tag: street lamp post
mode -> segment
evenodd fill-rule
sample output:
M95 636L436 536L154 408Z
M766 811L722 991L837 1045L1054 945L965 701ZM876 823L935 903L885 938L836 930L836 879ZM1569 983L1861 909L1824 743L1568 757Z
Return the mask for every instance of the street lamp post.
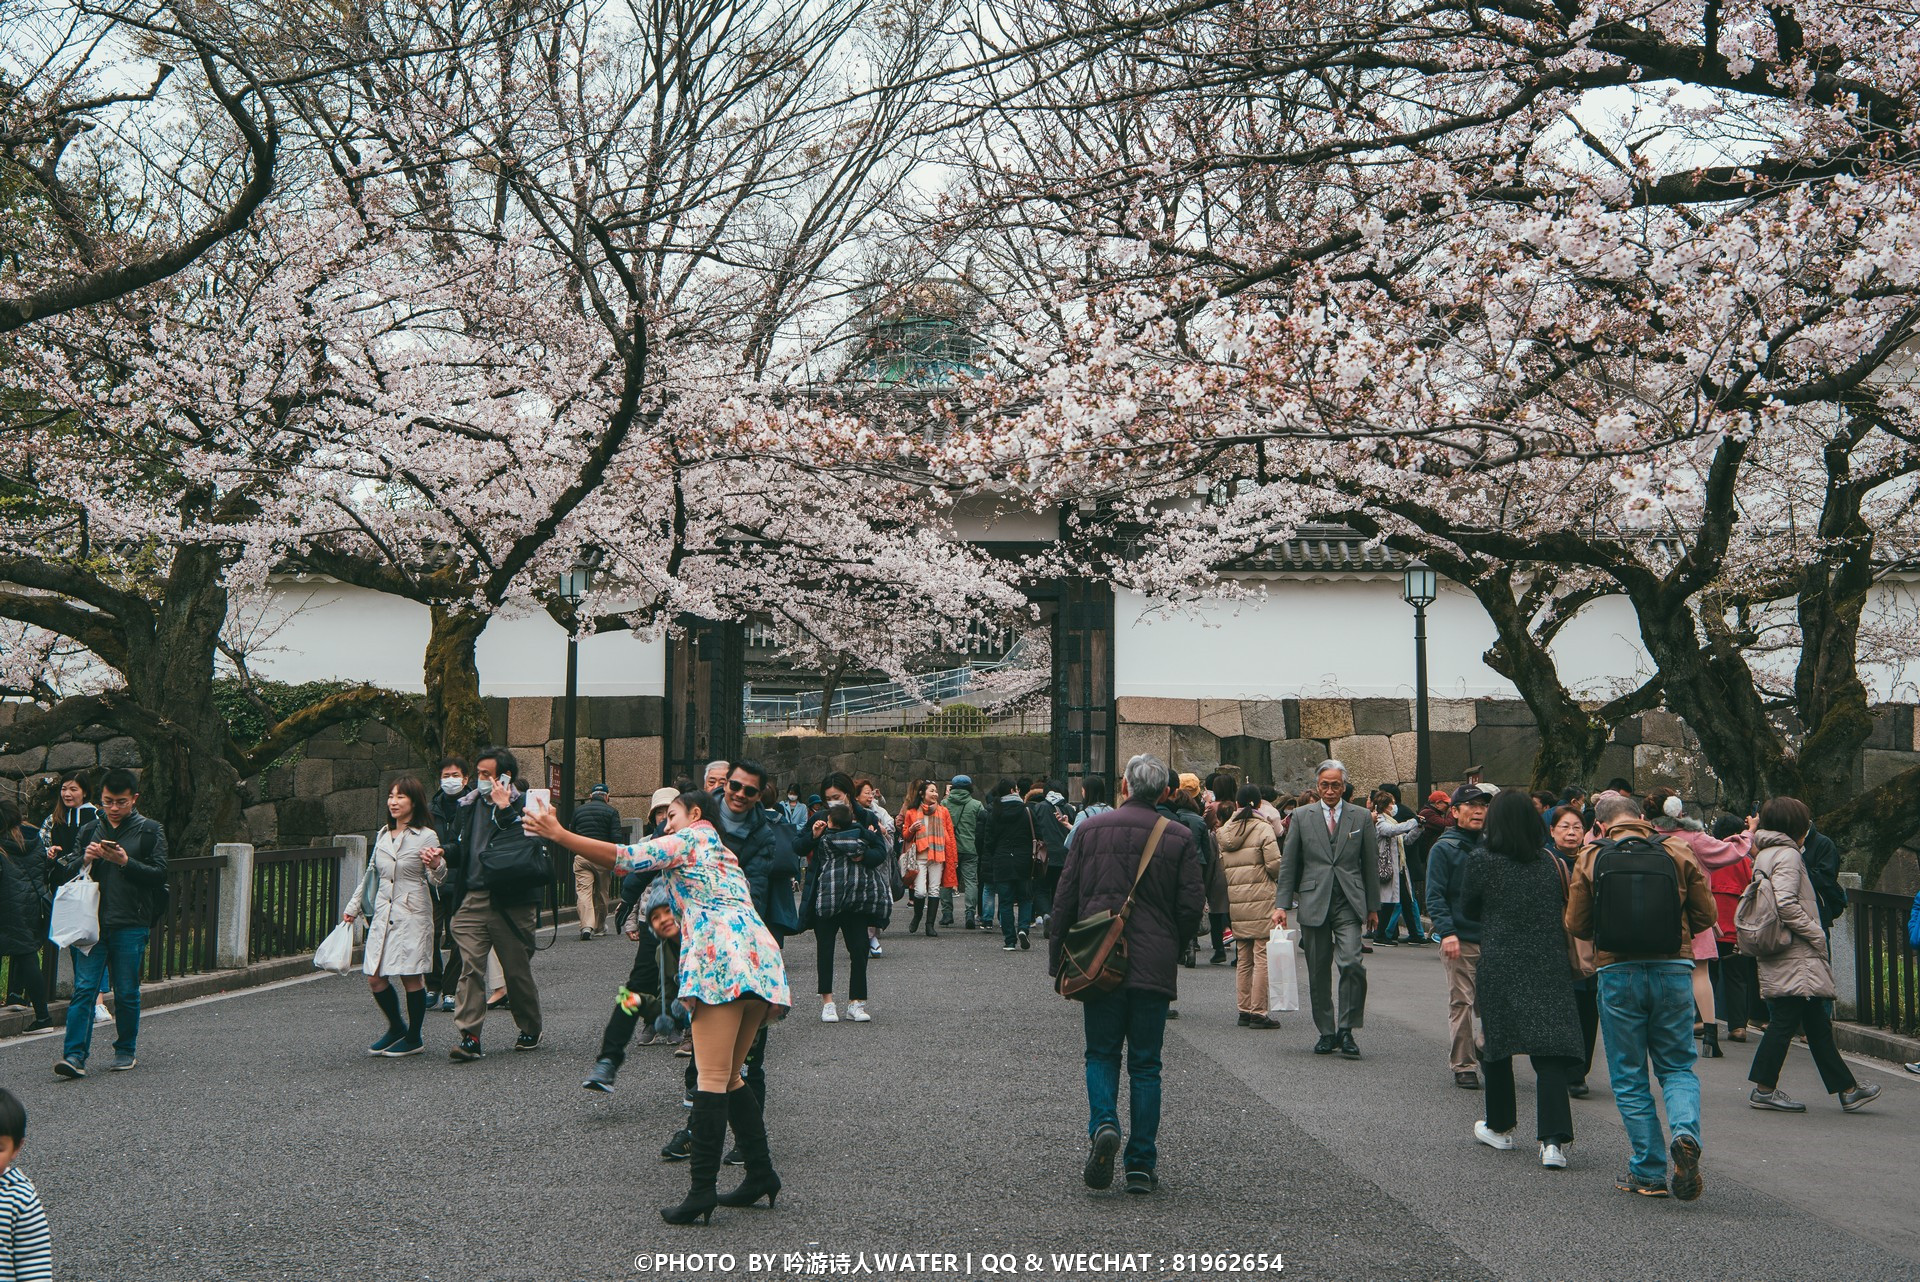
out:
M1430 750L1428 682L1425 619L1425 609L1437 599L1437 573L1417 559L1405 568L1403 583L1403 598L1415 611L1416 710L1416 787L1422 806L1432 785Z
M556 808L563 822L570 821L576 793L578 647L577 626L568 630L565 687L563 707L563 754L560 794ZM584 550L559 577L559 595L576 609L589 592L594 566L594 559Z

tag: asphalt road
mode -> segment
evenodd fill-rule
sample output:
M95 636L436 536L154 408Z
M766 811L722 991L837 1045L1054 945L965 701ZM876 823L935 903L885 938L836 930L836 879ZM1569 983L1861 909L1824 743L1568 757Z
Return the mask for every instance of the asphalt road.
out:
M565 938L535 963L548 1015L545 1047L515 1055L503 1012L489 1019L484 1062L449 1064L450 1016L430 1015L430 1054L396 1062L363 1056L379 1022L360 978L321 977L152 1013L143 1026L140 1067L65 1084L50 1075L59 1042L38 1036L0 1046L0 1078L27 1103L31 1124L23 1161L48 1203L60 1279L581 1279L835 1276L831 1256L925 1251L955 1257L947 1276L1055 1278L1276 1276L1176 1254L1280 1253L1285 1276L1313 1279L1588 1279L1810 1277L1911 1279L1920 1274L1915 1184L1920 1168L1920 1082L1862 1067L1888 1088L1872 1112L1850 1117L1819 1096L1810 1061L1798 1050L1782 1083L1814 1106L1802 1118L1759 1114L1744 1107L1745 1057L1704 1063L1707 1195L1692 1205L1636 1199L1613 1190L1626 1142L1605 1089L1577 1104L1572 1170L1543 1172L1530 1149L1495 1154L1470 1140L1480 1097L1454 1089L1444 1063L1444 990L1435 949L1383 950L1372 959L1372 1012L1359 1063L1312 1057L1309 1020L1291 1014L1277 1033L1235 1028L1231 968L1182 971L1182 1019L1169 1027L1159 1195L1092 1194L1078 1182L1085 1126L1077 1010L1049 992L1041 952L1003 954L997 936L957 931L894 939L872 969L872 1024L817 1022L810 936L789 945L801 1007L772 1034L769 1131L786 1187L777 1210L719 1211L711 1228L663 1226L654 1210L685 1192L685 1166L660 1164L656 1149L681 1119L680 1062L663 1047L636 1049L612 1098L579 1089L632 945ZM733 1268L654 1266L653 1252L731 1252ZM937 1259L867 1273L870 1278L938 1275ZM1118 1262L1053 1260L1055 1253L1116 1253ZM93 1063L108 1062L104 1028Z

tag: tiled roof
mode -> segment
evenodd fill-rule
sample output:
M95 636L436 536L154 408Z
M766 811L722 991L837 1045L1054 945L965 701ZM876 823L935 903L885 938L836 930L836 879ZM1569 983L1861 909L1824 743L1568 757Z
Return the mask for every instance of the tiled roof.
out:
M1250 571L1325 573L1397 573L1409 563L1410 558L1381 544L1369 544L1363 536L1349 527L1333 524L1302 525L1292 538L1266 550L1235 561L1230 569Z

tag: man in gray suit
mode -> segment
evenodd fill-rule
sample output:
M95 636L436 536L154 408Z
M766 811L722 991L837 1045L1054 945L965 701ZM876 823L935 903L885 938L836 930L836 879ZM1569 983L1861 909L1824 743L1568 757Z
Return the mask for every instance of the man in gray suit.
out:
M1312 1011L1320 1036L1313 1050L1317 1054L1339 1053L1350 1060L1361 1056L1351 1030L1363 1025L1367 980L1362 958L1362 932L1378 928L1377 837L1373 817L1365 808L1343 800L1349 784L1344 763L1329 759L1318 767L1316 791L1320 801L1294 810L1287 830L1278 875L1273 925L1285 928L1295 901L1309 973ZM1337 963L1339 974L1337 1011L1332 985L1332 968Z

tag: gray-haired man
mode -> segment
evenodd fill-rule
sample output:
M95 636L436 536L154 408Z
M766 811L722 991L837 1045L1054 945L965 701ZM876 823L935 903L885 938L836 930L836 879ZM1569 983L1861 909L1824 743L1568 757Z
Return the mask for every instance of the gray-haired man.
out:
M1295 809L1285 837L1277 882L1273 924L1285 928L1295 901L1309 973L1312 1013L1320 1036L1313 1050L1317 1054L1339 1053L1350 1060L1361 1056L1351 1030L1363 1026L1367 980L1362 958L1362 932L1378 927L1377 838L1374 821L1365 808L1344 802L1348 772L1339 760L1327 760L1316 770L1318 802ZM1337 1007L1333 990L1332 969L1337 964L1339 975Z

